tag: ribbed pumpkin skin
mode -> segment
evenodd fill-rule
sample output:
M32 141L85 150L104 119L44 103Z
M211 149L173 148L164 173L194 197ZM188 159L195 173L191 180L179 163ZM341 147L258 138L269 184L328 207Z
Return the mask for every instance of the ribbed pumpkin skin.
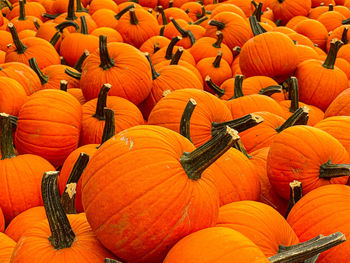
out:
M29 208L42 205L41 194L41 180L45 171L55 171L54 167L48 162L39 156L27 154L29 155L22 155L9 159L0 160L0 206L4 214L6 223L8 223L16 216Z
M48 160L55 166L62 164L67 156L78 147L81 122L81 105L73 96L66 92L58 90L51 89L49 90L42 90L32 95L22 107L20 111L15 139L15 144L17 149L20 154L29 153L38 155Z
M312 190L321 186L329 184L345 184L348 179L346 176L335 178L329 180L319 178L320 166L330 161L335 164L345 163L349 163L349 155L339 141L327 133L319 129L308 126L297 125L289 128L276 135L270 147L267 162L267 171L270 182L278 194L288 201L289 195L289 183L295 180L301 181L303 188L303 194L306 194Z
M18 242L20 238L26 230L30 228L35 224L44 220L46 220L46 214L45 210L43 206L37 206L28 209L14 217L6 228L5 233L7 235L11 238L16 242Z
M263 76L254 76L244 79L243 82L242 86L243 94L245 95L258 94L260 90L269 86L275 85L279 85L276 81L269 77ZM276 93L270 96L270 97L277 101L279 101L284 100L284 96L283 93Z
M258 260L262 260L261 263L269 262L257 246L250 240L242 234L232 229L225 227L212 227L197 232L187 236L175 245L170 251L164 261L164 263L175 263L179 262L188 263L209 263L213 262L228 263L254 263Z
M281 19L283 24L287 23L291 18L298 15L303 16L307 16L311 8L311 5L312 1L310 0L287 0L283 1L275 0L274 0L263 1L269 3L269 5L268 5L272 10L273 11L275 20L280 19Z
M116 134L121 131L128 128L138 125L144 124L144 120L142 115L140 111L134 104L127 100L123 98L114 96L108 96L107 99L106 107L112 109L115 115L115 132ZM79 145L94 144L100 144L102 139L103 130L105 125L105 121L100 121L94 117L92 117L95 113L96 109L97 99L93 99L84 104L82 108L82 123L80 141Z
M112 85L112 87L109 93L110 96L117 96L125 98L137 105L147 97L151 89L152 82L150 65L144 55L138 50L130 45L123 43L116 42L107 44L110 57L114 60L115 66L107 70L103 70L100 66L99 48L86 59L83 65L82 74L80 82L84 97L88 100L98 97L99 90L103 84L108 83Z
M52 65L43 69L42 71L45 75L49 77L49 81L48 83L43 85L42 89L60 89L60 84L61 80L66 80L68 83L68 89L73 88L80 88L79 84L79 80L76 79L72 77L65 73L66 68L67 68L72 71L78 73L78 71L71 67L63 65Z
M68 215L69 221L76 236L76 238L71 247L66 249L56 250L51 244L48 238L51 234L47 220L41 222L28 229L22 236L15 247L11 260L12 263L39 262L50 262L54 263L69 262L82 262L90 263L103 262L104 257L113 258L115 257L104 248L96 238L87 221L84 213L74 215Z
M223 102L210 93L204 91L193 89L184 89L182 90L177 90L169 94L158 102L151 112L148 120L148 124L153 125L157 125L179 132L180 123L183 112L190 98L193 98L197 103L196 109L194 111L190 123L190 129L191 139L194 145L197 147L208 141L211 137L212 122L222 122L232 120L231 114Z
M279 77L288 76L292 74L297 66L298 58L297 50L292 40L284 34L279 32L266 32L249 39L241 49L239 64L242 71L243 75L247 77L261 75L271 77Z
M296 204L291 211L287 219L287 220L299 238L301 242L308 240L320 234L329 235L335 232L340 231L345 235L347 239L350 237L350 212L348 208L348 205L350 201L350 187L343 185L327 185L314 190L309 193L300 200ZM344 241L344 243L322 253L321 254L317 262L322 263L336 262L339 263L347 263L350 255L349 243Z
M327 109L325 113L325 118L327 118L333 116L350 116L350 99L349 101L350 95L350 89L346 89L337 96L332 102Z
M162 262L168 250L181 238L195 231L215 225L217 218L219 203L218 193L214 183L214 174L217 170L210 167L206 169L199 180L193 181L188 178L179 162L180 158L184 151L190 152L196 149L188 140L176 133L165 128L148 125L135 127L125 130L103 144L90 160L83 174L82 195L83 205L89 222L96 235L103 245L119 257L131 263L138 262Z
M254 168L252 164L249 160L244 154L239 151L235 149L230 149L222 156L217 160L214 165L222 172L215 174L215 182L219 192L220 200L220 206L225 205L229 203L244 200L259 200L260 194L260 183L258 177Z
M5 234L4 233L0 233L0 262L1 262L5 263L10 262L11 256L16 245L16 242L9 237Z
M13 79L6 77L0 77L0 112L4 112L11 115L17 116L19 111L21 107L24 103L27 98L27 95L23 87L14 79Z
M231 203L219 208L219 216L217 226L222 227L228 227L241 233L255 243L259 247L266 257L270 257L278 253L279 245L288 246L294 245L299 243L299 240L293 230L284 218L273 208L263 203L251 201L240 201Z

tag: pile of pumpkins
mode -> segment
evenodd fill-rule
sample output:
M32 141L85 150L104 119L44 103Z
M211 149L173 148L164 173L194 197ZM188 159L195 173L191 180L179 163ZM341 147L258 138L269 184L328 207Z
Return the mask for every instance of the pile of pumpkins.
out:
M0 263L48 262L197 263L269 263L296 262L347 263L350 256L350 155L350 17L350 0L230 0L224 1L150 0L1 0L0 20Z

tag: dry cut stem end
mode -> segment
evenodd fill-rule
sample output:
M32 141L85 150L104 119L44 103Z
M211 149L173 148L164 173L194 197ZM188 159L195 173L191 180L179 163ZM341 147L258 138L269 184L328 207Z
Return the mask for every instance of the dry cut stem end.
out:
M197 102L192 98L190 98L185 108L181 118L180 124L180 128L179 130L181 135L185 137L192 142L190 134L190 120L192 116L194 110L197 105Z
M280 127L276 128L276 131L279 133L288 128L295 125L306 125L306 124L308 120L309 108L305 106L303 106L294 112Z
M0 142L1 156L1 160L8 159L12 158L16 156L14 151L12 135L12 127L11 118L9 114L4 113L0 113L0 123L1 133Z
M94 115L92 115L100 121L106 120L105 119L104 108L106 107L107 99L108 92L109 92L112 86L111 84L107 83L105 85L104 83L99 92L99 93L97 101L96 110Z
M68 82L65 80L61 80L60 83L60 90L67 92L68 86Z
M220 88L219 86L214 83L209 75L208 74L205 78L205 81L208 87L212 89L215 93L220 98L225 94L225 90Z
M290 195L289 202L285 218L287 218L290 212L293 207L302 197L302 183L299 181L295 180L289 184L290 188Z

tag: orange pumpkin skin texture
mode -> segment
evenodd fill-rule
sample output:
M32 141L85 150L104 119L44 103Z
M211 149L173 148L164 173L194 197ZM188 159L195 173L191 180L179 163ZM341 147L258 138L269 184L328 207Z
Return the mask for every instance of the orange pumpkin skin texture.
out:
M180 261L184 263L209 263L213 262L230 263L255 263L259 259L261 263L269 262L259 248L250 240L242 234L230 228L224 227L211 227L197 232L187 236L178 242L170 251L164 261L164 263L175 263Z
M260 194L260 202L261 202L270 206L279 212L280 214L285 215L287 211L288 202L280 197L275 191L272 187L267 174L266 166L267 158L269 150L269 147L264 147L250 153L250 160L254 166L257 172L260 182L261 189Z
M347 132L350 127L350 116L333 116L335 117L330 117L320 121L314 127L322 130L328 133L338 140L345 148L350 155L350 137L348 132Z
M348 186L335 184L321 187L312 191L298 201L289 214L287 220L299 238L301 242L305 241L313 236L321 234L326 235L330 234L333 231L340 231L345 235L347 240L350 235L349 230L349 220L350 216L348 208L348 204L350 200L350 187ZM349 257L349 243L346 242L321 254L317 262L324 263L333 262L346 263Z
M253 76L262 75L270 77L282 77L293 73L297 65L297 59L298 53L292 40L287 36L282 33L276 32L266 32L248 40L241 50L239 65L244 76L248 77Z
M0 32L0 50L2 50L6 52L7 50L7 45L11 44L13 42L12 39L11 34L9 32L2 30Z
M45 68L42 71L44 75L49 77L49 82L45 84L41 87L44 89L60 89L60 84L61 80L66 80L68 83L68 87L69 89L74 88L79 88L79 80L76 79L72 77L65 73L66 68L67 68L72 71L78 73L78 71L71 67L59 64L60 65L52 65Z
M45 210L43 206L37 206L28 209L19 214L11 220L5 231L6 236L7 235L17 243L25 231L30 228L35 224L44 220L46 220L46 214Z
M79 88L71 88L67 90L67 92L76 98L80 103L82 105L86 103L86 100L81 89Z
M320 58L319 54L312 48L308 46L297 44L299 45L296 45L298 56L298 64L299 64L307 60L312 59L316 59L316 60Z
M37 91L41 89L41 86L40 81L36 73L28 66L22 63L16 62L7 62L9 63L1 64L0 67L0 76L7 77L14 79L25 89L27 95L30 95Z
M296 24L294 28L293 28L296 32L305 36L309 38L313 43L318 45L318 47L324 50L326 49L326 44L328 36L328 32L325 26L320 22L316 20L312 19L305 19L307 20L303 20Z
M246 156L242 153L235 149L230 149L214 163L221 172L215 174L215 181L217 188L219 192L220 200L220 206L222 206L234 202L244 200L259 200L260 194L260 183L258 177L254 168L252 164Z
M143 52L147 52L151 55L153 55L155 52L155 45L159 47L160 48L166 47L169 45L170 41L169 39L163 36L153 36L144 42L139 49Z
M17 243L5 234L4 233L0 233L0 262L5 262L3 263L10 262L10 261L13 251Z
M116 42L107 44L109 55L114 62L115 65L105 70L99 66L101 63L99 53L100 49L98 49L89 56L85 61L83 65L80 83L85 98L88 100L98 97L99 90L103 84L108 83L112 85L109 95L122 97L127 99L137 105L147 97L151 89L152 82L150 65L144 55L138 50L130 45L123 43Z
M117 15L118 14L113 11L108 9L99 9L91 15L92 19L94 20L97 25L97 27L109 27L115 29L117 28L117 22L115 19L115 15Z
M93 1L89 4L89 8L88 13L91 15L93 15L93 13L100 9L108 9L113 11L117 13L120 11L118 6L114 1L110 0L106 0L102 1Z
M76 238L71 247L65 249L57 250L53 247L48 239L51 235L50 229L47 220L37 223L26 231L19 240L13 252L11 262L16 263L28 262L28 260L35 262L53 262L51 263L67 262L67 260L74 262L85 262L90 263L97 262L106 257L113 257L110 252L103 248L96 238L87 221L84 213L74 215L68 215L68 219L75 234Z
M226 101L225 102L226 106L228 107L231 112L233 119L241 117L247 114L259 111L267 111L282 117L284 117L284 112L281 106L273 99L267 96L257 94L253 94Z
M97 237L103 245L119 257L129 262L162 262L168 250L181 238L195 231L215 225L217 217L219 200L213 177L217 169L209 167L203 173L201 178L193 182L185 173L179 161L184 151L190 152L195 149L192 143L180 135L165 128L147 125L135 127L125 130L103 144L90 160L83 174L82 196L83 205L89 222ZM159 193L167 192L167 198L159 198ZM114 191L109 194L108 189L125 189L121 191ZM135 170L129 170L130 165L140 167ZM104 195L100 195L102 189L108 192ZM101 207L102 203L111 205ZM149 226L152 226L153 231L149 231ZM115 203L113 200L121 200ZM136 152L141 153L138 157ZM117 230L116 225L120 226ZM102 177L106 179L101 181Z
M106 27L98 27L100 28L96 28L93 32L92 30L91 35L93 35L97 37L99 37L99 35L106 35L107 37L107 41L108 43L113 42L123 42L123 39L120 33L116 30L112 28Z
M191 118L190 133L193 144L197 147L203 144L212 137L211 132L213 122L218 122L218 123L232 120L232 116L224 103L213 95L207 92L195 89L183 89L181 90L177 90L167 95L158 102L152 110L148 119L148 124L153 125L158 125L180 133L179 132L180 123L182 114L189 99L192 98L197 102L197 106Z
M24 89L16 80L6 77L0 77L0 112L4 112L11 115L17 116L20 109L26 100L27 99L27 95Z
M290 19L286 25L286 27L290 28L291 29L295 32L295 26L300 22L304 20L308 20L308 17L304 16L297 16L293 17L291 20Z
M333 116L350 116L350 100L349 102L350 94L350 89L346 89L337 96L332 102L327 109L325 113L325 118L327 118Z
M64 91L49 89L51 90L42 90L32 95L22 107L20 111L17 126L17 130L15 140L16 148L20 154L29 153L36 154L46 159L56 166L61 165L69 154L78 147L81 122L81 105L73 96Z
M270 182L278 194L288 201L289 195L289 183L296 179L303 184L303 195L320 186L331 184L345 184L348 179L346 176L336 178L328 179L319 178L321 166L329 161L335 164L348 163L349 156L346 150L339 141L327 133L319 129L308 126L299 125L289 128L276 135L270 147L267 162L267 171Z
M5 221L3 213L0 207L0 232L4 232L5 228Z
M266 1L271 4L268 6L272 9L274 16L275 20L281 19L283 24L287 23L293 17L298 15L303 16L307 16L311 8L311 0L287 0L283 1L277 0L273 0L271 1Z
M249 25L245 19L238 15L234 13L230 12L224 12L220 13L211 18L211 20L219 21L225 24L224 28L219 28L215 26L209 25L206 29L205 36L210 37L216 38L216 31L219 30L223 32L224 38L223 43L227 45L231 49L237 46L242 47L252 36L251 29L250 31Z
M289 33L287 34L292 40L296 41L297 45L295 46L302 45L304 45L313 48L315 47L313 42L307 37L301 34L297 33Z
M329 11L319 16L317 20L323 24L329 32L332 31L338 27L343 25L341 22L347 18L342 14L336 11Z
M114 96L107 96L107 102L106 107L112 109L115 114L115 132L116 134L125 129L135 126L144 124L144 120L142 115L140 111L134 104L127 100L123 98ZM89 101L82 106L82 117L81 126L80 141L79 145L94 144L100 144L101 142L103 131L105 125L105 121L101 121L93 116L96 111L97 98Z
M241 233L255 243L267 258L278 253L279 245L288 246L299 244L299 239L282 215L281 215L274 209L272 207L265 204L253 201L242 201L231 203L221 207L220 206L217 226L222 227L228 227Z

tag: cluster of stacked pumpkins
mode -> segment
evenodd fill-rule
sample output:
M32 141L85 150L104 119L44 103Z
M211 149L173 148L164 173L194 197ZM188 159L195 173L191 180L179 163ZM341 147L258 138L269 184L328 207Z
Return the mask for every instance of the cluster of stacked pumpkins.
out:
M2 0L0 21L0 263L76 262L171 263L289 263L296 262L347 263L350 254L350 187L350 42L350 0L230 0L219 2L215 0L191 1L183 0L44 0Z

